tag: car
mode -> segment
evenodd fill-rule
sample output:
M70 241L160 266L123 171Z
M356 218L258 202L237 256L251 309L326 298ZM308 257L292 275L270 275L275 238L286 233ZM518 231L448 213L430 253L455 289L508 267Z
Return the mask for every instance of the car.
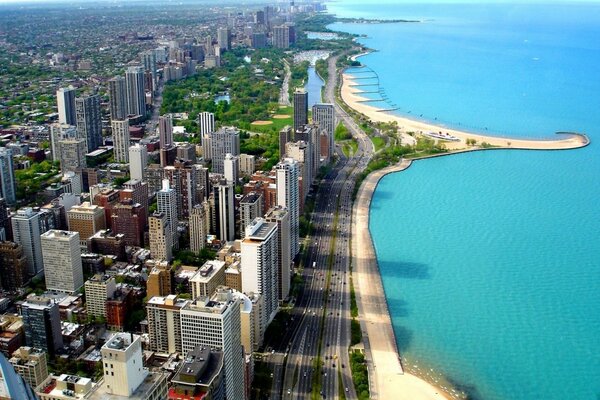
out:
M287 392L288 395L291 395L291 389L288 389Z
M349 392L349 390L347 386L345 389L345 392Z
M343 364L340 365L342 366L340 367L345 368L345 365Z

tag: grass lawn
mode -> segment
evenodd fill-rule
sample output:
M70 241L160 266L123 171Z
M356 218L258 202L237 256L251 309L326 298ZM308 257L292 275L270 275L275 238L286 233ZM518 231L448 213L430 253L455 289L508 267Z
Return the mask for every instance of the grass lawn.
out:
M384 147L386 143L384 139L382 137L374 136L376 137L371 137L371 139L375 148L375 151L377 151Z

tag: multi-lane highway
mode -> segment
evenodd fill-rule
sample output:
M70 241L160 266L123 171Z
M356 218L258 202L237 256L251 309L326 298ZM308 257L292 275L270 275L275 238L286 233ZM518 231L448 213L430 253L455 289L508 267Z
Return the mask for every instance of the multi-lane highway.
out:
M337 147L339 160L326 177L320 182L312 218L313 232L307 244L306 262L303 270L304 288L291 314L291 325L275 347L277 352L269 356L274 369L271 399L309 399L312 393L319 393L320 398L342 398L353 399L357 397L352 382L348 351L350 343L350 248L349 244L351 227L352 193L356 177L365 167L373 152L371 141L344 110L336 104L336 118L345 124L358 142L358 150L347 159ZM329 63L329 79L325 92L326 101L335 104L336 66L337 58L330 58Z

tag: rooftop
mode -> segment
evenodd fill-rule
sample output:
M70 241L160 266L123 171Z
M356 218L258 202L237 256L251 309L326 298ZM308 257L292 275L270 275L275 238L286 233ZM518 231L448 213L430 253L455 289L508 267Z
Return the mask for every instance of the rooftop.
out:
M197 346L187 354L179 370L172 380L175 385L181 384L186 385L205 385L209 384L221 373L223 365L223 352L216 349L211 349L207 347Z
M206 282L210 280L214 275L224 268L226 264L224 261L214 260L209 260L197 270L193 276L190 280L193 282Z

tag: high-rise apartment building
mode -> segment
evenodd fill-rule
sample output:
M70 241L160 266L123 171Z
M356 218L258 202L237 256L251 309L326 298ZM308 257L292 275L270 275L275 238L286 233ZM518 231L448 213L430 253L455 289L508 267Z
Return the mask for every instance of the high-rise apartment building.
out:
M110 214L111 224L112 230L117 234L123 234L123 238L125 243L130 246L143 247L144 245L144 231L146 226L147 216L146 211L142 205L131 200L123 200L114 205Z
M304 125L308 124L308 95L307 91L302 88L297 88L293 95L293 105L294 109L293 113L294 121L293 126L294 132Z
M224 162L225 158L228 153L234 156L238 156L240 153L240 142L239 131L232 127L223 127L210 135L212 152L212 164L213 172L224 174Z
M203 151L203 156L205 160L209 160L212 158L210 154L211 146L206 144L205 139L207 136L215 131L215 123L214 114L209 112L202 112L198 114L198 119L199 133L201 140L201 144Z
M261 193L255 191L251 191L245 195L241 198L239 203L240 229L240 237L244 239L245 235L246 227L252 223L255 219L264 216L263 205L263 197Z
M188 219L190 211L197 202L196 169L192 163L183 161L176 160L173 166L168 166L164 168L164 178L169 180L170 187L176 192L177 198L177 202L178 220Z
M126 71L125 76L127 92L127 109L129 115L138 115L145 119L146 113L146 107L144 83L144 69L139 66L131 66Z
M225 285L225 271L227 267L225 261L215 260L208 260L204 265L199 268L189 281L192 297L194 299L201 297L211 297L219 286Z
M167 296L172 293L173 284L172 283L172 274L171 267L168 261L162 260L146 260L146 267L150 270L146 284L146 289L147 297L150 298L156 296Z
M312 177L316 177L318 174L320 166L320 130L318 125L314 124L308 124L299 127L294 133L294 137L296 141L303 141L310 144L310 155L311 161ZM305 196L309 193L305 193L304 196Z
M44 270L40 235L43 233L40 221L40 214L31 208L23 208L18 210L11 220L14 241L22 246L27 260L27 273L32 277L40 275Z
M148 221L149 223L149 236L151 257L155 260L160 260L171 261L172 257L173 239L173 235L169 225L169 222L165 213L159 212L157 211L149 217Z
M229 29L229 28L222 27L217 29L217 36L218 44L221 50L225 50L227 51L231 49L231 33Z
M288 297L290 289L291 279L293 272L293 266L291 254L290 225L289 211L281 206L276 206L268 211L263 218L269 222L276 223L278 228L278 292L279 300L282 301Z
M86 160L87 146L86 140L82 138L72 138L68 139L60 140L58 144L59 148L59 153L58 160L60 161L60 165L63 172L73 172L80 168L86 168L87 164Z
M273 47L283 49L289 48L290 44L290 37L289 35L290 31L288 25L281 25L273 27Z
M80 205L73 206L67 213L68 229L73 232L78 232L82 246L87 246L87 242L89 238L99 231L106 228L105 213L103 208L96 205L93 205L88 202L85 202Z
M121 163L128 163L129 161L130 134L129 129L129 122L128 118L123 120L112 120L111 124L113 139L113 143L114 147L113 152L115 161Z
M209 229L209 213L204 205L205 204L197 204L192 209L190 213L189 223L190 243L190 250L198 254L206 245L206 239Z
M278 292L278 263L279 247L277 230L278 231L277 223L267 222L261 218L256 218L246 229L245 237L241 243L242 288L244 292L252 292L260 294L264 298L265 306L265 327L274 317L277 311L279 297Z
M29 280L27 272L27 260L22 246L16 243L7 241L0 241L0 280L2 288L7 291L16 291L22 289Z
M60 155L60 151L59 142L66 139L73 139L77 138L77 130L74 125L58 124L52 124L50 127L50 147L52 155L52 158L54 161L59 160ZM86 149L87 152L87 146Z
M139 204L143 207L146 214L148 214L149 204L148 202L149 196L148 184L140 180L131 179L123 183L122 188L120 191L119 196L121 201L131 200L135 203Z
M79 235L79 233L75 232L58 230L51 230L41 235L42 254L43 254L45 280L47 289L70 293L74 293L84 285Z
M255 172L256 166L256 158L254 155L244 154L240 154L239 159L239 170L241 175L246 176L251 176Z
M181 309L187 305L189 301L177 297L177 295L169 295L165 296L154 296L149 299L146 306L148 326L149 348L153 351L164 354L169 354L176 353L182 354L182 342L180 313Z
M123 76L116 76L108 81L109 105L111 120L122 120L126 119L128 115L127 96L127 90L126 81Z
M99 94L89 94L75 99L76 121L77 133L78 137L86 140L88 153L95 150L102 144L102 130L101 115L100 98Z
M86 307L87 309L88 315L98 318L102 318L106 319L106 308L105 306L107 299L113 298L113 296L116 290L116 282L113 276L102 274L96 274L85 282Z
M174 189L170 188L170 183L168 179L164 179L162 182L163 185L161 190L156 193L157 201L157 211L165 214L168 221L173 236L173 240L176 241L177 239L178 211L177 213L177 195Z
M296 160L298 163L301 181L300 202L300 209L303 210L303 203L305 198L308 194L313 177L313 156L312 148L311 144L303 141L296 142L288 142L286 145L286 157Z
M235 192L233 184L229 183L222 179L218 184L214 185L213 189L215 216L214 216L216 232L217 237L223 242L232 241L235 239L235 209L234 198Z
M20 374L31 387L34 388L41 384L48 376L47 357L46 353L41 349L25 346L21 346L18 350L14 352L9 360L10 364L14 367L15 371Z
M12 156L13 156L12 150L2 147L0 150L0 197L4 198L7 204L11 205L16 203L16 185L15 180L13 160Z
M129 147L129 165L130 175L131 179L144 180L145 176L145 171L148 164L148 154L146 145L141 145L138 143L134 145Z
M173 124L171 115L167 115L163 116L160 116L158 122L159 132L160 148L163 149L170 148L173 144Z
M59 118L59 123L63 124L74 125L76 124L75 99L76 89L71 86L67 88L59 88L56 93L58 110Z
M151 73L152 81L152 86L147 88L148 90L155 91L158 78L157 77L157 69L156 62L157 64L156 53L153 49L142 53L141 52L141 57L144 68L144 70Z
M51 357L55 355L58 350L62 349L63 343L59 310L58 304L47 298L34 296L30 296L23 303L19 304L20 313L23 319L26 341L27 345L31 347L39 348L48 353Z
M240 305L250 300L245 296L228 288L220 288L212 297L195 299L181 309L182 350L185 355L199 345L219 349L223 351L225 370L225 391L227 399L245 399L244 372L244 359L241 338Z
M313 122L318 125L322 133L324 131L328 139L328 150L322 149L320 155L323 156L327 154L330 158L333 153L335 142L335 130L336 126L335 115L335 110L333 104L323 103L318 103L312 106L312 114Z
M293 260L299 251L299 187L298 179L299 175L298 164L294 159L286 158L276 165L277 183L277 205L287 208L290 216L290 255Z
M224 176L227 181L235 184L237 183L239 167L239 157L227 153L223 162L224 164Z

